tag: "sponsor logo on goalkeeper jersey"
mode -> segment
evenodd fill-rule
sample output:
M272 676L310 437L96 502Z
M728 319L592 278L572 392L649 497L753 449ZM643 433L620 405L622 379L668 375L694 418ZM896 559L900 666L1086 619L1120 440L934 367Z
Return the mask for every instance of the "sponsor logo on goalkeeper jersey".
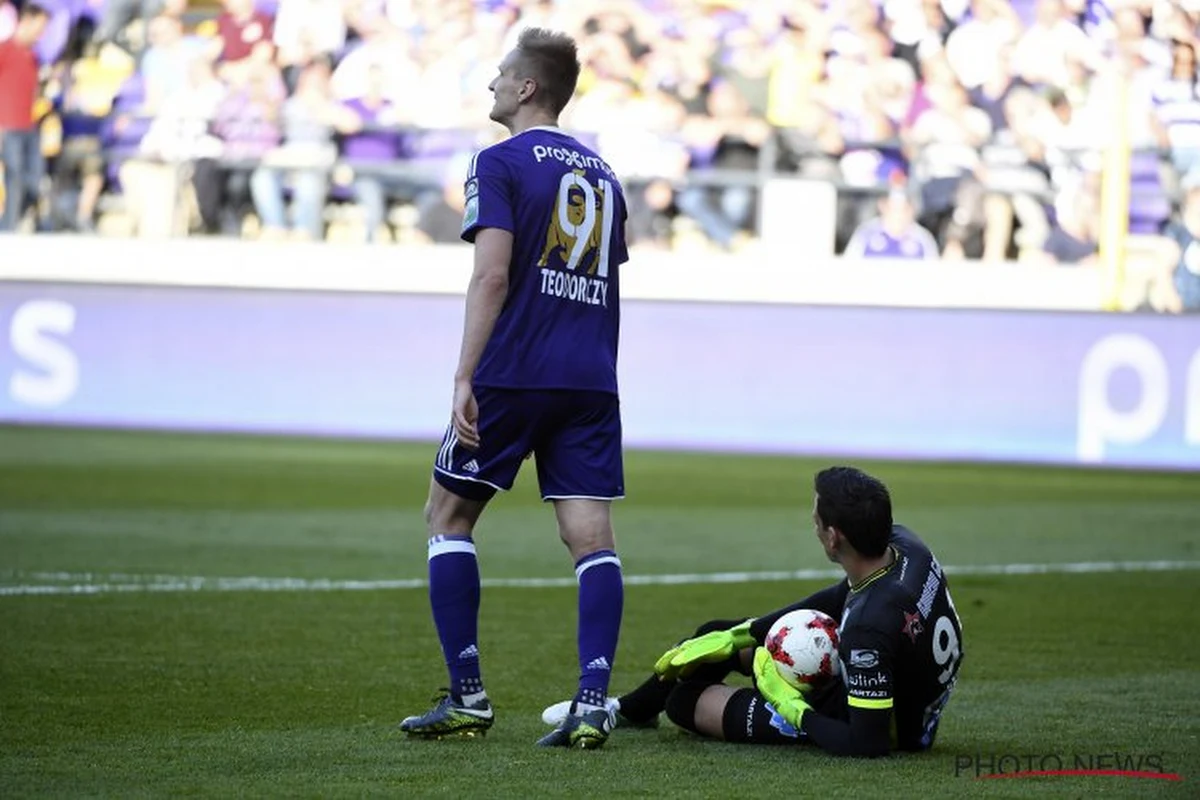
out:
M857 673L847 675L846 682L848 687L857 689L862 687L862 689L887 686L889 682L887 675L879 673L867 674Z
M862 669L870 669L876 667L879 662L879 656L877 651L869 649L852 649L850 653L850 659L849 666Z

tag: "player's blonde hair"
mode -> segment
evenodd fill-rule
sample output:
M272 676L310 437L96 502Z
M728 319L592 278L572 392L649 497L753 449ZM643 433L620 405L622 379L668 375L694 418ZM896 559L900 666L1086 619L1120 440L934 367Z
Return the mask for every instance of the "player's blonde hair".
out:
M547 108L557 115L566 105L574 94L581 69L575 41L567 34L540 28L528 28L519 35L517 45L519 55L518 68L520 76L532 78L537 83L538 91L534 96L534 102Z

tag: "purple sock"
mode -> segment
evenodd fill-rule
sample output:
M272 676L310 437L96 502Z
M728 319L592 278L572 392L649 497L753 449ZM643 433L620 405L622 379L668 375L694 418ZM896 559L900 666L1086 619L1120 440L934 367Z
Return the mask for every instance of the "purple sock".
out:
M477 642L478 616L480 601L480 578L474 542L469 535L437 535L428 540L429 593L433 616L449 672L451 693L458 698L483 691Z
M581 674L575 702L604 707L606 701L609 682L617 645L623 607L623 585L620 561L613 550L600 550L580 559L575 568L579 586L578 613L578 651Z

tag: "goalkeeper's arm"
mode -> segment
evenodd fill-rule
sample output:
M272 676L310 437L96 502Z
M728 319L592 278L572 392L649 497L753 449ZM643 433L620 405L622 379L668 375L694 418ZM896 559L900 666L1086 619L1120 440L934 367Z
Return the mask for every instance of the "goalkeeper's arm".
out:
M813 744L834 755L867 756L886 755L890 748L894 682L894 658L889 637L876 630L855 625L843 632L842 641L843 652L869 654L873 657L866 666L856 664L854 658L843 664L845 682L849 690L846 700L847 721L825 716L811 710L803 714L799 727Z
M851 697L848 722L824 716L810 710L802 716L800 729L810 741L832 755L872 757L886 755L890 748L891 708L860 708L855 706Z
M799 601L783 608L755 619L750 626L750 633L758 644L763 644L771 627L780 617L794 610L811 609L823 612L836 620L840 620L842 612L849 590L849 580L842 580Z

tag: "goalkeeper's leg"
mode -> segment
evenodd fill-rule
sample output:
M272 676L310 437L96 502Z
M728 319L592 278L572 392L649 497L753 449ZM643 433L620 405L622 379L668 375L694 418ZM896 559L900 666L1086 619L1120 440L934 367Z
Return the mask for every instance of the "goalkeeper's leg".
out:
M663 680L652 673L641 685L618 698L620 716L636 725L649 723L665 710L668 697L680 682ZM748 675L749 669L736 654L724 661L699 665L686 681L702 685L721 683L733 670ZM730 629L744 621L745 617L737 619L719 619L706 622L699 626L689 639L715 631Z
M731 742L755 744L797 744L805 741L805 736L780 716L775 710L755 689L731 687L720 684L704 685L689 681L679 683L667 699L666 710L671 721L681 727L701 735ZM840 680L814 691L809 699L821 715L843 720L847 718L846 692Z
M680 727L700 735L731 742L761 744L797 744L803 740L803 736L779 716L756 690L719 684L706 686L684 681L668 697L666 710L671 721Z

